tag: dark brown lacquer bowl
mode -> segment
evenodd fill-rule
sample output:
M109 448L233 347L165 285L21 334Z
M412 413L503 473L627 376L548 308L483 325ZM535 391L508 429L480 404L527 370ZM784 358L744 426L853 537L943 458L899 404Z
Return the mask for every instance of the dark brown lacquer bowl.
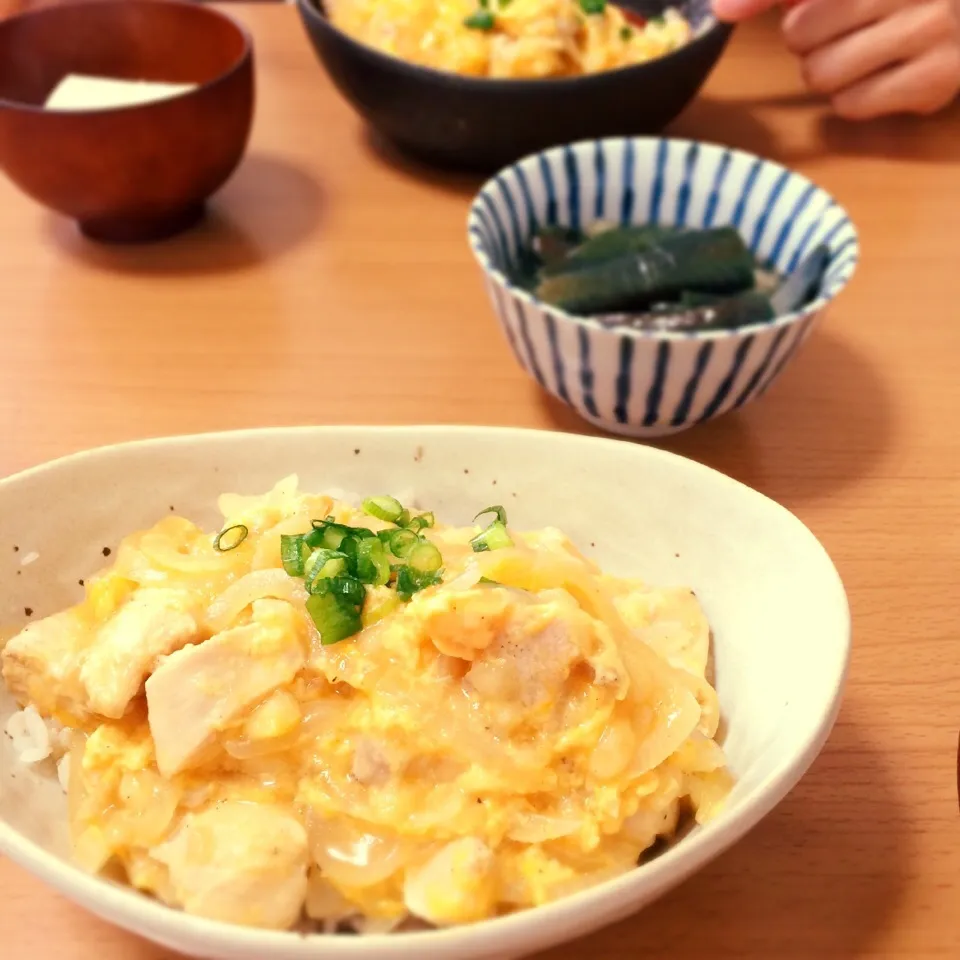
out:
M87 237L109 242L144 242L162 239L190 227L202 217L206 199L229 179L243 156L252 123L254 94L252 45L249 35L230 18L198 4L171 0L97 0L43 8L0 22L0 167L29 197L77 221ZM44 110L45 100L61 80L70 73L159 82L199 84L196 89L168 100L128 107L73 112Z

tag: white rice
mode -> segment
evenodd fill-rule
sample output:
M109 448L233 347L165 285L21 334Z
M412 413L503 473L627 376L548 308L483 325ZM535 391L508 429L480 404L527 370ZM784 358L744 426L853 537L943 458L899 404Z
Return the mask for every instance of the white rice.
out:
M27 766L33 766L51 758L55 759L58 779L62 788L66 792L69 779L69 750L71 731L53 720L45 721L32 704L23 709L16 711L7 721L4 730L11 742L14 753L18 762Z
M14 752L21 763L31 765L47 759L52 754L52 740L50 731L34 706L30 705L11 716L5 727L5 732L12 742Z
M31 551L23 556L20 561L20 566L25 567L33 563L39 559L39 553L35 551Z

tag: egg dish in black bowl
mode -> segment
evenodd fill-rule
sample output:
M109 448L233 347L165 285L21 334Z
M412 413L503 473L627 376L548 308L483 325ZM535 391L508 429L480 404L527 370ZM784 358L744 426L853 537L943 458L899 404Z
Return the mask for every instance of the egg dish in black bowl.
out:
M562 0L297 0L301 17L319 59L340 92L379 135L404 152L435 166L488 171L555 144L614 135L657 133L673 120L696 96L724 50L732 28L715 20L709 0Z

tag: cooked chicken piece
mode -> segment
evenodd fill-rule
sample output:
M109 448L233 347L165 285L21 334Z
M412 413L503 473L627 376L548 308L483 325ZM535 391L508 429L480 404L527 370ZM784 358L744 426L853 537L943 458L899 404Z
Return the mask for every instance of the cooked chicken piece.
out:
M199 638L197 622L190 612L184 609L186 602L183 594L167 589L143 589L136 593L98 632L80 670L80 679L86 689L91 711L116 720L123 716L130 702L140 691L145 678L154 670L160 658Z
M307 892L308 838L303 826L291 813L275 806L230 800L221 802L197 814L188 814L173 837L151 851L151 856L169 868L169 887L174 899L187 913L232 923L277 929L288 929L300 915Z
M521 618L510 623L484 653L483 659L475 662L464 678L465 687L476 692L480 699L506 701L528 713L551 710L563 697L563 688L575 663L582 658L581 652L571 639L571 625L558 618L543 625Z
M392 773L392 769L389 759L380 743L373 739L366 737L362 737L357 742L351 771L356 780L365 786L380 786L388 781Z
M438 926L479 920L488 915L497 899L493 854L483 842L473 837L466 837L449 843L421 867L407 871L404 884L404 900L409 912Z
M2 654L2 671L7 687L21 704L33 703L42 715L51 716L59 712L66 712L81 718L86 712L86 694L80 679L80 670L84 653L93 640L93 632L76 610L67 610L31 624L7 642Z
M289 603L265 598L253 603L251 624L223 631L199 645L189 645L165 658L146 682L149 724L156 748L157 765L163 776L169 777L186 768L203 755L218 731L236 721L277 687L290 682L305 662L304 621Z

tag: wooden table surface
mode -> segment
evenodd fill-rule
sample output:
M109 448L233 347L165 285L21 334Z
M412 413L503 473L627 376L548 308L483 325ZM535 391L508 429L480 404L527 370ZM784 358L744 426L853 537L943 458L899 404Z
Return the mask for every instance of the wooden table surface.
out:
M791 796L741 844L704 872L636 918L539 959L648 957L652 960L827 960L860 957L918 960L960 957L960 843L956 775L960 680L957 610L960 599L960 377L960 253L960 110L934 119L853 127L832 120L801 92L794 63L780 49L772 22L743 28L701 100L676 124L675 133L719 140L781 160L816 179L845 203L861 230L865 259L853 285L782 380L760 404L663 444L728 473L795 510L825 543L846 582L853 608L855 646L845 706L825 752ZM497 329L465 242L464 217L476 181L424 175L377 148L322 75L290 6L232 6L256 35L260 99L249 156L202 228L167 245L135 250L97 248L0 179L0 476L90 445L165 434L279 424L453 422L585 430L575 417L545 395L516 367ZM14 866L0 860L0 954L7 960L159 960L170 955L89 917Z

